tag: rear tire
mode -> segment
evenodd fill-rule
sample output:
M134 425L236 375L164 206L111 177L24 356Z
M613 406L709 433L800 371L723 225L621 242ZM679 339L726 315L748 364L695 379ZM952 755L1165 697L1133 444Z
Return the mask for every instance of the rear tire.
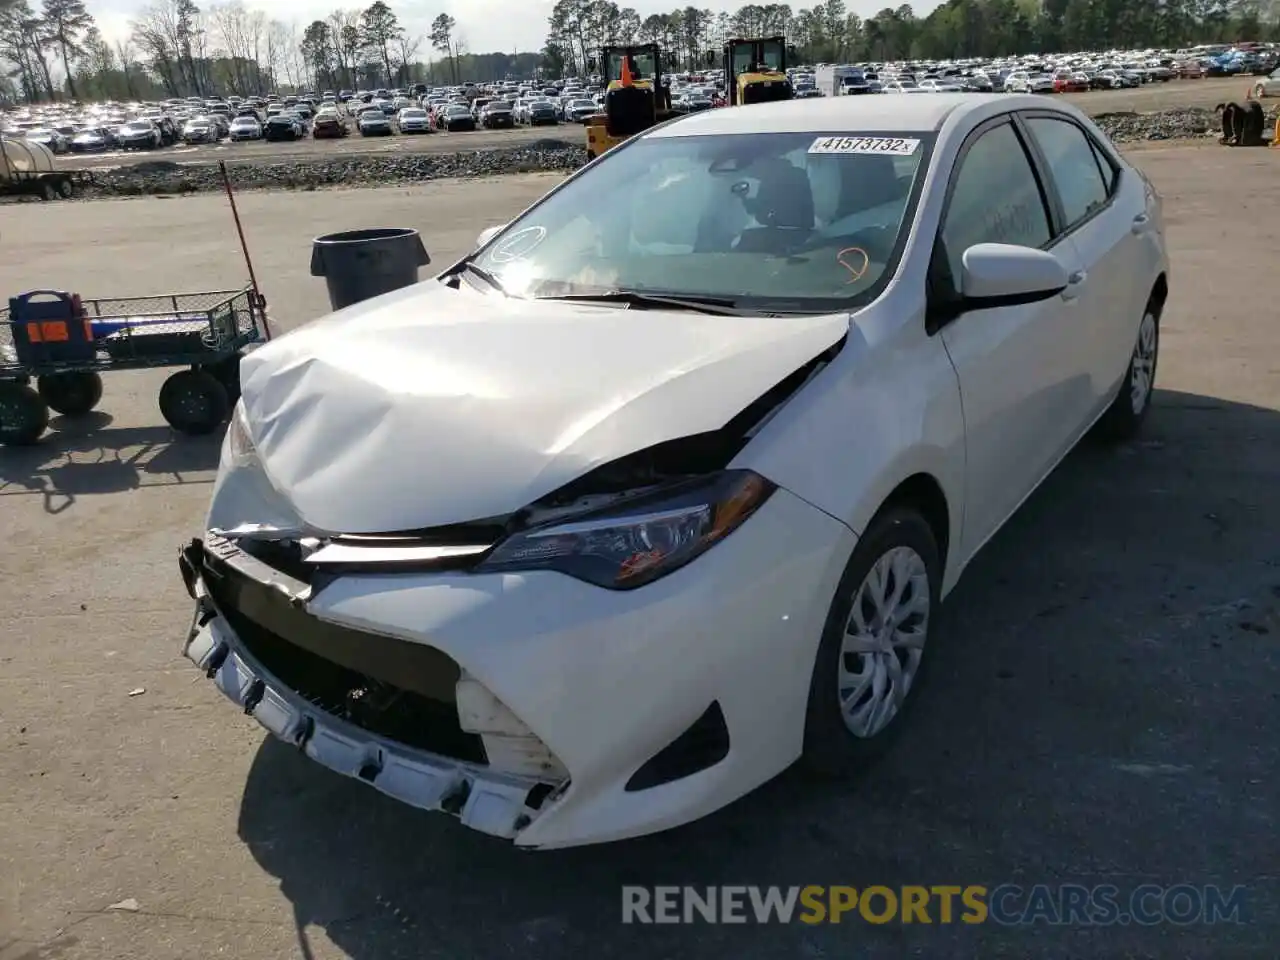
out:
M40 396L50 409L64 416L72 418L86 415L94 409L100 401L103 393L103 383L99 374L91 372L65 372L38 377L37 388Z
M70 199L75 195L75 190L73 182L69 178L65 178L58 181L56 188L60 197L64 199Z
M921 688L930 656L930 642L939 607L943 564L936 539L927 521L914 508L889 506L871 522L857 544L841 578L825 624L813 670L806 717L802 766L811 773L829 777L845 777L866 767L893 743L909 718L908 711Z
M194 436L206 435L215 431L227 418L230 408L226 387L210 373L202 370L186 370L173 374L162 385L159 395L159 408L166 421L178 432Z
M36 444L48 427L49 417L49 408L36 390L27 385L12 381L0 382L0 445L13 446L28 446Z
M1159 319L1162 306L1153 300L1148 302L1140 325L1135 344L1121 389L1097 424L1096 433L1100 439L1113 442L1122 442L1133 438L1139 433L1150 409L1158 363L1159 345Z
M50 181L46 179L41 181L40 186L40 196L43 202L51 202L57 198L57 190L54 184Z

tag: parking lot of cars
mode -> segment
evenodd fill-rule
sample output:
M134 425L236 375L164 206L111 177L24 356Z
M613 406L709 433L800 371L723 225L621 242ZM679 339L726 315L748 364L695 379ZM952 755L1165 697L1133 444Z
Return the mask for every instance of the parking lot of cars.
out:
M576 79L467 84L433 89L420 84L401 89L335 90L279 95L176 98L156 103L55 104L13 108L0 113L0 136L38 141L58 155L89 157L117 152L219 144L392 137L448 132L462 133L576 125L602 110L604 87L601 76ZM1249 95L1261 98L1280 93L1280 71L1260 53L1241 51L1213 56L1193 50L1020 57L981 62L820 65L788 69L797 98L863 92L890 94L967 91L978 93L1006 91L1081 96L1088 110L1152 110L1170 106L1161 100L1195 101L1204 106ZM723 70L670 71L671 107L678 112L692 112L724 105ZM1193 87L1195 93L1172 92Z
M44 144L56 155L96 155L115 151L156 150L173 146L266 141L273 142L423 134L579 123L601 110L602 94L568 86L494 88L486 91L472 85L439 91L384 90L280 96L172 99L161 103L113 103L90 105L50 105L19 108L0 115L0 133L9 138L23 138Z

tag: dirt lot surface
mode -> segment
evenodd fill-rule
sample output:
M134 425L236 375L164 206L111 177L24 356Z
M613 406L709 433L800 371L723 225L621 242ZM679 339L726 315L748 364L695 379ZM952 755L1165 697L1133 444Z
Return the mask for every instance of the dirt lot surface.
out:
M1280 744L1280 362L1267 266L1280 230L1256 205L1280 177L1280 151L1163 148L1138 155L1167 198L1174 268L1154 413L1143 441L1115 451L1088 446L1073 454L970 569L950 605L931 692L897 750L857 785L816 787L788 775L722 813L668 835L597 849L528 855L463 829L445 816L418 813L311 765L238 713L178 655L191 610L176 574L176 546L199 531L217 456L217 442L173 440L154 407L160 374L109 377L101 415L92 424L59 424L40 449L0 455L0 960L201 960L227 958L722 958L1076 957L1273 958L1280 935L1278 844ZM1004 884L1218 884L1247 887L1243 925L1080 928L920 925L622 927L620 884ZM0 291L52 287L113 296L237 285L245 275L222 200L207 196L19 207L4 213ZM242 212L266 293L281 324L294 325L324 310L323 285L308 276L309 238L326 231L370 225L419 226L439 266L465 251L481 228L506 220L554 180L526 177L318 195L246 194Z
M162 159L182 163L210 163L218 161L269 162L368 154L447 153L525 145L540 139L558 139L576 143L584 143L584 133L579 125L563 124L553 127L519 127L513 130L437 133L426 135L364 138L355 134L344 140L306 140L293 143L224 143L217 145L180 146L142 154L115 152L94 156L69 156L58 159L61 166L83 168L115 167L122 164ZM1103 91L1064 95L1090 113L1123 111L1150 112L1186 106L1210 108L1225 100L1243 100L1250 78L1228 79L1176 80L1124 91Z

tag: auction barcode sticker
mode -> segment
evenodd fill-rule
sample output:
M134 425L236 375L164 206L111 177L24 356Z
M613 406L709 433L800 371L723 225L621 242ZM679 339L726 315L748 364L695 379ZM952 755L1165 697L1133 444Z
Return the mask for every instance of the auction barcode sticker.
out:
M867 137L820 137L813 142L808 151L812 154L884 154L900 156L909 156L915 153L920 143L918 139Z

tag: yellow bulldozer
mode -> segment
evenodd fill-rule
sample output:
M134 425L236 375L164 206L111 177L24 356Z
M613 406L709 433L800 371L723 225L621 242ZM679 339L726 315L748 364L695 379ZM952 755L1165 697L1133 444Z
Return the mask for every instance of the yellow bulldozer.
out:
M593 159L635 135L672 117L669 89L663 83L661 49L655 44L604 46L598 61L590 61L589 68L600 70L606 85L604 112L585 120L588 158Z
M726 41L722 54L726 85L726 98L729 106L794 99L794 88L786 73L788 56L786 39L782 35L765 38L739 38ZM707 60L715 60L713 52Z

